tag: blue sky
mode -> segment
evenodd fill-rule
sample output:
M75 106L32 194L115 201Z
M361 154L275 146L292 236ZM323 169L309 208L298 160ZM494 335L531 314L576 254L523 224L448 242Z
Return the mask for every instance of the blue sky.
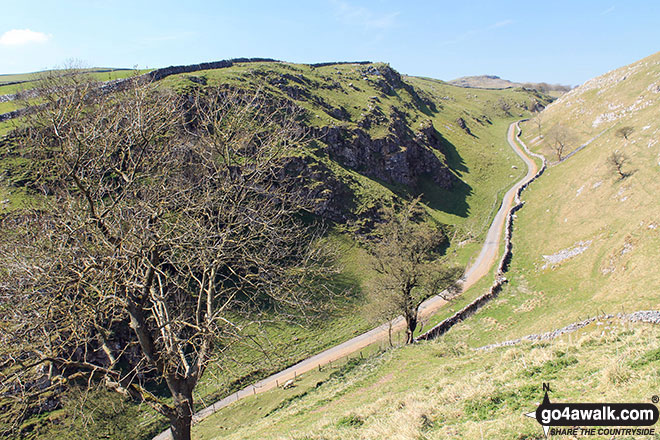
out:
M240 1L162 0L158 1L92 0L80 1L58 0L5 0L0 11L0 73L21 73L60 66L68 59L78 59L91 66L134 67L160 67L240 57L268 57L294 62L313 62L347 60L385 61L403 73L447 80L466 75L493 74L515 81L542 81L575 85L617 67L630 63L660 50L660 0L545 1L416 1L370 0Z

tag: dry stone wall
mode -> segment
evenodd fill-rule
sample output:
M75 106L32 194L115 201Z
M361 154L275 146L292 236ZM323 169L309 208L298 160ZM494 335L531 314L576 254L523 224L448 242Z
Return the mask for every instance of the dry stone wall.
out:
M521 133L519 125L520 120L516 125L517 130L516 139L523 147L527 154L541 159L543 164L537 173L527 181L517 190L514 202L514 206L510 209L507 216L504 241L505 245L505 251L499 263L494 283L492 285L485 294L481 295L469 304L457 312L418 337L417 340L430 340L438 337L445 333L456 324L471 316L488 302L497 297L503 286L507 281L505 274L508 270L509 265L513 255L513 246L512 242L513 224L516 212L523 207L524 203L521 199L522 192L534 181L543 174L547 166L545 158L541 155L531 152L519 137Z

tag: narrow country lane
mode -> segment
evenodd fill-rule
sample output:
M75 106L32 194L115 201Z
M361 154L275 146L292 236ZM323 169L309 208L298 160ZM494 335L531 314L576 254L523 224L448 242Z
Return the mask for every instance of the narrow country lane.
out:
M503 230L507 215L513 203L516 192L538 172L538 165L520 147L516 141L518 126L518 122L511 124L508 129L507 138L509 144L516 153L525 163L528 170L524 178L515 184L504 196L500 207L489 229L483 246L477 258L467 271L465 275L464 290L468 289L488 272L496 260L498 256Z
M197 423L222 408L245 397L267 391L274 388L299 375L357 352L371 344L388 338L389 322L385 324L300 362L295 365L270 376L258 382L228 396L203 409L194 415L193 422ZM466 290L488 273L497 259L507 214L511 208L517 190L535 176L538 170L537 164L520 147L516 142L518 126L518 121L509 125L507 136L508 143L511 147L527 166L528 170L524 178L517 182L504 196L501 205L492 222L481 250L475 261L467 270L464 276L463 290ZM425 301L420 307L420 317L425 318L437 312L447 301L438 295ZM404 319L400 317L391 322L393 331L404 329ZM154 440L162 440L171 439L169 428L154 438Z

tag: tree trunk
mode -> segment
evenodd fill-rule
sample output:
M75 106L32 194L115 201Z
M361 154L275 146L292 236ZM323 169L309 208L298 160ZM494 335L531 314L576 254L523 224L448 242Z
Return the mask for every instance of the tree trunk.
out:
M193 406L192 387L187 386L187 384L176 381L176 385L180 385L176 391L172 390L174 413L170 420L170 424L173 440L191 440L191 431L193 411ZM171 383L174 381L167 381Z
M191 435L192 415L187 416L172 418L170 421L170 426L173 440L191 440Z
M407 326L406 331L406 344L410 344L414 342L414 332L417 326L417 314L415 313L413 314L406 314L406 322Z
M390 347L393 347L392 338L392 320L390 320L389 325L388 331L388 335L389 343Z

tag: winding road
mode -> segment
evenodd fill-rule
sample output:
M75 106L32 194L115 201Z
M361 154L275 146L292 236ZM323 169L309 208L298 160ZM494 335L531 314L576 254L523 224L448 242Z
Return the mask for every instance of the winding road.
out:
M386 323L378 327L309 358L230 395L199 411L193 418L193 423L196 423L234 402L251 395L264 392L283 384L299 375L357 352L371 344L385 340L388 336L390 323ZM488 273L497 259L505 223L507 215L513 204L516 192L536 175L539 166L520 147L516 140L520 141L517 135L518 127L518 122L514 122L509 127L507 135L508 142L511 147L527 166L528 170L524 178L519 181L504 195L501 205L492 222L481 250L477 258L467 270L463 278L463 290L466 290ZM421 305L419 310L420 318L426 318L438 311L447 301L442 298L442 293L427 300ZM397 331L404 328L404 319L400 317L392 321L392 330ZM163 440L172 439L169 429L154 437L154 440Z
M531 180L538 173L538 166L534 160L528 156L526 152L521 149L518 142L523 143L518 137L518 131L519 129L518 122L510 124L507 135L507 139L509 144L514 151L525 163L528 170L525 176L511 188L507 192L504 196L500 208L496 214L487 233L486 239L480 253L475 261L467 270L464 276L465 280L463 290L467 289L488 273L493 263L497 260L501 240L507 215L513 204L514 199L518 189Z

